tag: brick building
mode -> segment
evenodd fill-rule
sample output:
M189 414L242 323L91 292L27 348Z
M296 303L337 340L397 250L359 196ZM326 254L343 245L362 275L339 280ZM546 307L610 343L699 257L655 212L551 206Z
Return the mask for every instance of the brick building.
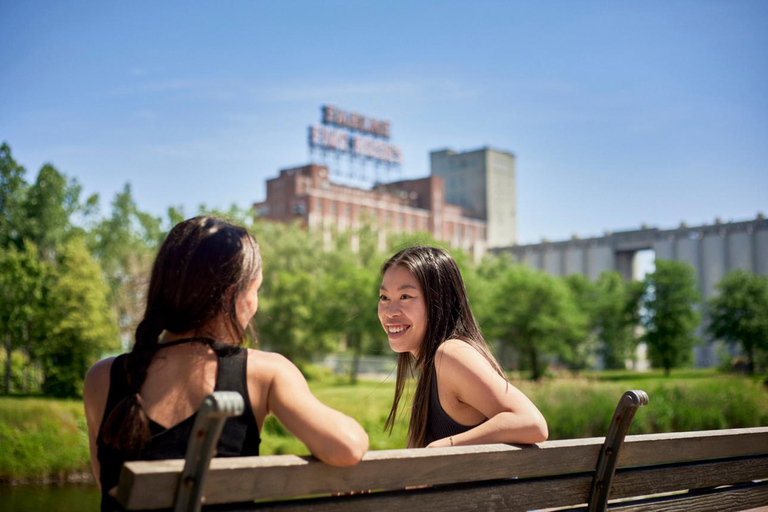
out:
M384 250L387 234L393 232L429 232L437 239L449 243L452 248L462 248L476 255L482 254L486 250L487 226L485 220L469 217L464 207L445 202L445 183L442 177L434 175L424 178L377 185L368 190L332 183L326 166L311 164L305 166L281 170L279 176L267 181L267 199L254 205L258 217L285 222L298 221L313 230L322 230L325 240L329 241L334 232L350 231L352 235L352 246L356 247L357 241L354 232L367 221L379 232L379 246Z

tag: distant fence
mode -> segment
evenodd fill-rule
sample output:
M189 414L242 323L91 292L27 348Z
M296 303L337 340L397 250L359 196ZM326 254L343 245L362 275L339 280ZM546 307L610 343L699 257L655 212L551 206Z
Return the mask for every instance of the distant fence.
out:
M384 378L393 373L396 366L396 359L391 356L376 356L366 355L359 358L357 364L357 373L359 377ZM352 355L340 354L334 354L313 360L313 362L319 365L329 368L337 375L349 375L352 371L355 360Z

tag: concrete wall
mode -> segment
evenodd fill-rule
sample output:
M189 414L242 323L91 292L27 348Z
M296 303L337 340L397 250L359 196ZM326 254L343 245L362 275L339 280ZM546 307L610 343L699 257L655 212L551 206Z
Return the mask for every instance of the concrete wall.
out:
M768 275L768 220L759 215L756 220L689 227L683 225L673 230L660 230L656 228L645 228L635 231L619 232L596 238L542 243L523 246L513 246L495 250L511 252L519 261L523 261L532 267L559 276L580 272L594 282L604 270L617 270L629 280L636 276L637 251L652 249L655 253L655 258L683 261L691 265L694 269L703 301L712 296L718 283L730 270L739 269L754 272L760 275ZM717 345L712 343L695 348L697 366L707 366L717 364ZM701 326L696 335L707 338ZM699 309L703 311L703 302Z
M601 273L606 270L611 270L615 269L615 257L613 249L609 244L594 244L589 247L587 254L587 269L586 274L590 280L595 281Z
M587 274L585 248L580 246L572 246L565 249L565 266L564 271L565 275L574 274Z
M754 240L753 242L755 247L754 254L754 271L761 275L768 275L768 229L758 231L754 235Z
M725 275L728 270L727 266L725 237L718 234L705 236L701 240L701 256L699 278L700 291L703 297L708 297L712 295L716 285Z
M727 243L727 261L729 270L740 269L750 271L754 268L754 237L745 232L728 234Z

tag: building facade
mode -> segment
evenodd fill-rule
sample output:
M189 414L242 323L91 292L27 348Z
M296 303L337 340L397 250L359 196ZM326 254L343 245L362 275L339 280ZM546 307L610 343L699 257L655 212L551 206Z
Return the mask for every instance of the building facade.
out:
M464 207L446 202L445 181L440 177L436 176L377 185L369 190L331 183L327 166L312 164L305 166L281 170L279 176L267 181L267 195L265 201L254 204L257 217L284 222L298 221L309 229L321 231L328 243L335 233L350 232L352 239L352 248L357 246L355 232L367 222L376 230L379 236L379 247L383 250L386 246L387 234L395 232L428 232L437 239L449 243L452 248L460 248L479 256L485 251L487 232L485 221L469 215Z
M637 254L641 251L653 250L655 258L685 261L693 267L699 284L701 296L706 298L712 296L716 285L729 270L740 269L763 275L768 275L768 222L762 214L758 214L753 220L723 223L719 220L710 225L688 226L684 224L672 229L663 229L644 227L638 230L615 232L607 232L604 236L585 239L575 237L570 240L497 248L495 252L510 252L518 260L557 276L580 273L594 281L603 270L617 270L627 279L642 278L636 268Z
M514 154L485 147L480 149L461 153L456 153L450 149L430 152L431 175L443 178L445 182L446 202L464 207L468 216L486 221L487 225L487 247L499 247L516 245L517 239L516 170Z
M694 270L702 302L714 295L717 283L731 270L739 269L762 275L768 275L768 220L759 213L753 220L724 223L718 220L714 224L695 226L682 225L672 229L663 229L644 227L638 230L615 232L607 232L604 236L585 239L575 237L570 240L497 248L493 251L511 253L518 260L532 267L557 276L579 273L594 280L605 270L619 271L627 279L643 279L637 267L637 259L639 251L653 251L655 259L665 259L687 262ZM718 364L717 352L721 343L699 345L695 349L696 365L706 367ZM702 323L697 332L698 337L708 339Z

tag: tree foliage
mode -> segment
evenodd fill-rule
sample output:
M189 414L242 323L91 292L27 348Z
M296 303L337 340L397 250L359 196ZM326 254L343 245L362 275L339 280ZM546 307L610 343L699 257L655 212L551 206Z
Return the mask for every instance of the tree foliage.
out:
M692 359L693 347L698 341L694 333L699 324L700 314L695 310L700 300L694 270L690 265L684 262L668 260L657 260L655 271L646 276L647 292L642 302L648 314L644 320L645 333L644 338L648 344L649 356L652 365L664 369L665 374L669 375L672 369L689 364Z
M493 296L492 314L486 318L486 332L489 337L513 346L527 362L534 381L543 376L549 361L559 356L565 361L573 361L579 348L578 342L585 339L586 317L576 306L570 291L562 280L523 265L511 265L500 274Z
M332 348L332 341L319 326L321 319L317 309L320 296L319 285L322 273L320 261L323 249L318 239L295 224L287 225L269 222L258 222L252 228L260 245L263 259L263 282L259 297L259 308L255 318L259 343L266 349L277 351L301 365L308 363L314 354L326 352Z
M637 341L633 330L639 321L638 310L644 287L640 282L625 282L621 274L615 271L603 271L594 283L589 281L585 276L577 274L570 275L565 279L574 294L578 305L588 318L589 335L594 338L595 353L601 357L604 367L610 369L626 369L627 361L632 360Z
M22 350L27 356L31 349L30 331L34 320L40 314L43 285L47 266L39 258L37 249L32 242L25 240L22 249L17 249L14 244L0 251L0 334L5 352L4 390L7 395L11 388L11 366L13 351Z
M46 281L44 293L44 314L39 316L35 322L34 337L37 341L34 348L34 356L41 362L44 376L43 391L51 396L76 396L80 394L85 373L91 364L106 352L120 350L116 325L107 300L108 286L102 275L101 269L89 252L82 237L75 237L60 246L55 264Z
M0 147L0 248L5 249L14 244L17 248L22 248L26 218L24 207L28 186L25 179L26 170L14 160L9 145L4 142Z
M768 277L755 274L741 270L735 270L728 273L717 285L717 295L709 300L708 305L709 321L708 332L716 338L721 339L731 344L740 346L747 356L750 373L754 373L756 356L761 353L768 353Z
M155 253L164 236L159 219L139 210L133 197L130 185L126 184L122 192L117 193L113 201L110 215L96 222L88 233L88 248L99 263L109 286L108 299L112 307L118 324L123 345L127 347L133 337L133 333L143 314L146 290Z

